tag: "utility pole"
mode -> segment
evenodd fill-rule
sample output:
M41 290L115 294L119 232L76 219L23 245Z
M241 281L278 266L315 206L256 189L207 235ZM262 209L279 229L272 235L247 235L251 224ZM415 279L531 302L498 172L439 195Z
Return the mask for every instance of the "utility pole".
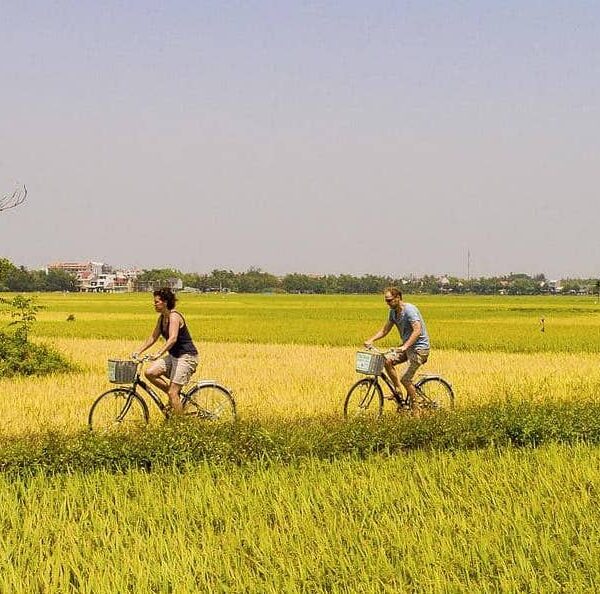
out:
M471 258L470 251L468 248L467 257L467 281L470 281L470 262Z

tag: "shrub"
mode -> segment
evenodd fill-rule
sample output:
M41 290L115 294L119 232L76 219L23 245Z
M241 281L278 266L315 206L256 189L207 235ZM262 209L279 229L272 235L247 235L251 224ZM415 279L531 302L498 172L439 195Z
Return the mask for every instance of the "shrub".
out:
M20 437L0 437L0 471L21 474L105 470L116 471L139 468L149 471L157 467L185 468L196 463L229 464L243 465L257 461L291 463L306 458L326 460L348 457L363 459L372 456L393 456L416 450L439 450L452 451L483 448L534 447L549 443L573 444L578 443L600 444L600 405L597 401L553 404L493 404L483 407L474 407L417 419L406 416L388 417L378 422L368 421L345 422L338 417L318 417L289 420L244 421L231 425L213 425L189 419L156 425L137 432L104 436L86 431L74 434L51 432Z
M33 298L18 295L12 299L0 298L0 304L10 307L12 320L8 326L12 328L12 332L0 332L0 375L4 377L12 377L16 375L43 375L53 373L74 371L76 367L48 345L32 343L29 339L29 332L36 319L40 306L35 304Z

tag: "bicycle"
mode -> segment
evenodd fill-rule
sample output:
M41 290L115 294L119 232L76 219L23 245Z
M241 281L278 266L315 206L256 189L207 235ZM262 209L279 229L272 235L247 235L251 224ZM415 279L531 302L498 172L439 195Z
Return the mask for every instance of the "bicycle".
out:
M384 370L385 356L393 351L393 349L384 352L372 347L367 352L363 351L356 352L356 371L368 376L354 383L347 394L344 404L344 418L363 417L379 419L383 412L384 399L391 400L397 405L397 411L408 410L436 411L442 409L452 409L454 405L454 394L451 383L439 374L423 374L414 385L417 393L418 401L413 403L409 395L403 396L396 393L393 383ZM384 395L385 385L389 390L389 395Z
M108 360L108 378L111 383L132 385L114 388L103 393L95 400L90 409L88 417L89 430L107 432L116 430L144 428L149 422L149 407L139 390L144 392L158 408L166 419L170 416L170 406L164 403L159 395L142 379L141 372L143 364L151 359L148 355L141 358L135 357L131 360ZM211 421L227 421L234 422L236 418L236 404L231 390L220 384L215 380L200 380L181 392L183 415Z

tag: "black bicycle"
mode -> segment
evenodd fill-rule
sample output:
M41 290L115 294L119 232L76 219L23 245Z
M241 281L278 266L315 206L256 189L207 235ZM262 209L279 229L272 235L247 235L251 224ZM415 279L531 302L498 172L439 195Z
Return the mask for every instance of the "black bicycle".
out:
M384 400L393 401L398 411L434 411L453 408L455 399L452 385L440 375L434 374L422 375L415 384L417 395L417 402L412 402L409 395L403 396L396 393L393 383L385 373L384 368L385 356L393 350L382 352L373 347L367 351L359 351L356 355L356 371L368 376L357 381L350 389L345 399L344 406L344 418L365 417L375 419L380 418L383 412ZM388 393L384 394L384 389L387 385Z
M126 429L138 429L146 426L149 421L149 406L140 391L144 392L158 408L165 418L169 418L171 411L170 405L164 403L159 395L142 379L141 372L143 364L151 358L147 356L130 360L108 360L108 378L111 383L122 384L129 384L106 391L95 400L89 412L88 423L90 429L99 432L108 432ZM209 421L227 421L232 422L236 420L236 404L231 390L213 380L200 380L181 392L183 415Z

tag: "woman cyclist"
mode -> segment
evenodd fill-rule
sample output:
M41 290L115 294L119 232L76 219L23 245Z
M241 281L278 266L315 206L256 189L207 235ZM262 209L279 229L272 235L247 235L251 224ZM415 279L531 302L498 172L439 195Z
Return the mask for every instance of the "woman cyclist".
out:
M182 408L180 393L183 386L188 383L198 364L198 351L194 344L185 320L181 314L175 310L176 296L170 288L163 288L153 292L155 311L160 314L155 327L151 335L141 346L138 352L133 355L137 356L155 344L160 336L165 339L165 343L160 351L151 357L153 363L146 368L145 375L150 382L168 395L170 405L174 414L181 414Z

